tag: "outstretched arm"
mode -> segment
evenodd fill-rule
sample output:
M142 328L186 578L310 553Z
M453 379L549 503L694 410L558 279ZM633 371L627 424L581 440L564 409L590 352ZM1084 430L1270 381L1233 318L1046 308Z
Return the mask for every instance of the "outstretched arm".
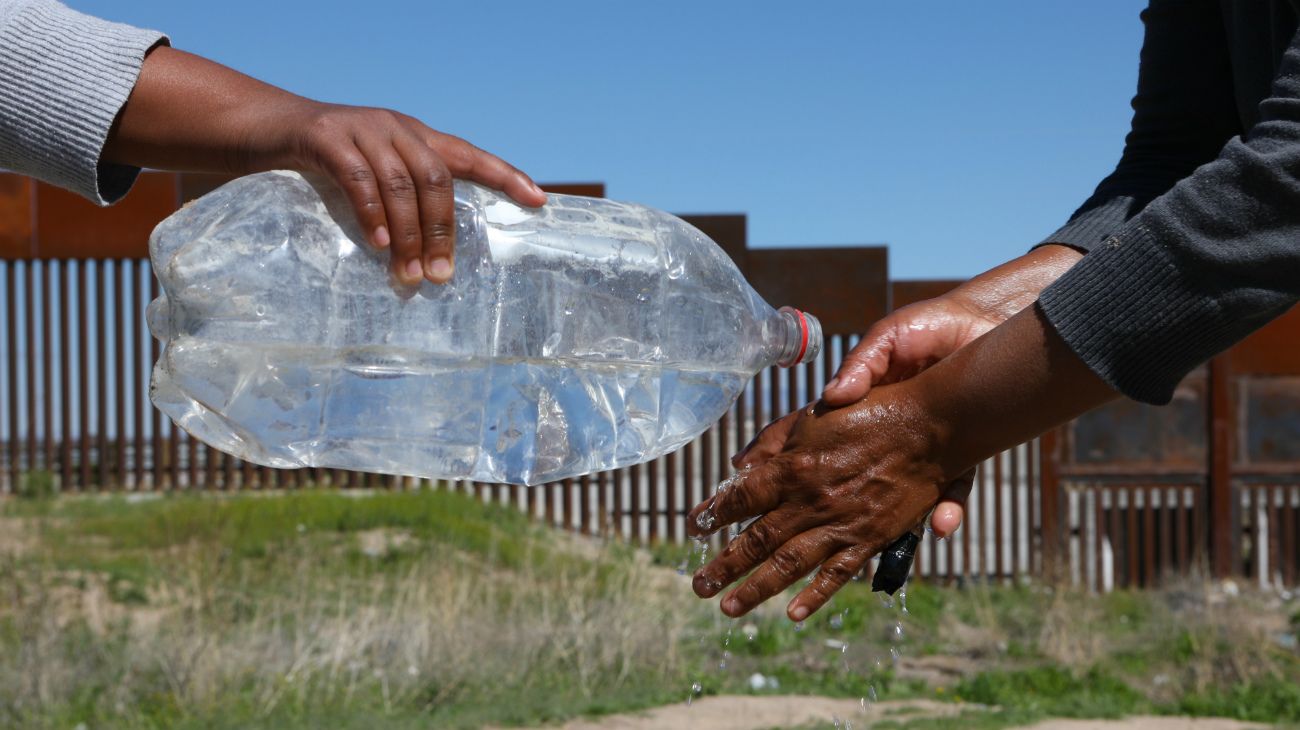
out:
M1236 107L1222 15L1215 3L1178 0L1153 0L1141 16L1146 28L1140 62L1137 92L1132 101L1134 112L1120 162L1065 224L1030 253L983 273L950 293L900 309L874 324L845 360L822 396L827 405L842 406L859 401L871 387L900 381L921 372L1033 303L1043 290L1145 208L1147 204L1213 158L1242 125ZM950 486L930 519L936 535L947 536L959 527L970 482L962 479ZM779 451L794 415L774 423L738 457L743 464L755 464Z
M148 55L134 88L103 149L104 161L160 169L225 172L241 174L280 168L321 173L333 180L346 194L373 246L391 248L391 264L395 277L409 285L425 278L438 284L452 277L454 256L453 178L467 178L504 191L525 206L545 203L545 195L523 172L461 139L435 131L418 120L395 111L327 104L300 97L203 58L167 47L158 47Z
M141 167L241 174L277 168L322 173L345 191L368 238L377 247L390 247L394 275L405 284L446 281L452 275L454 234L452 177L463 177L503 190L523 205L541 205L546 198L527 176L496 157L397 112L320 103L291 94L210 61L169 47L164 34L88 16L53 0L0 0L0 168L30 175L71 190L99 204L111 204L127 193Z

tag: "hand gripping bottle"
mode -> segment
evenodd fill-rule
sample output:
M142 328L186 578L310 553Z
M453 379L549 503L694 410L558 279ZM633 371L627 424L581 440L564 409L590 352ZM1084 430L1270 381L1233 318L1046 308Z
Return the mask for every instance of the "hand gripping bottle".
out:
M279 171L240 178L188 205L161 223L150 238L151 258L163 292L148 308L149 328L164 345L150 384L153 403L193 436L239 458L274 467L327 467L438 478L533 484L644 462L685 444L722 416L756 372L773 364L788 366L815 359L823 344L816 318L792 308L774 310L755 293L726 254L699 231L676 217L638 205L556 194L539 210L520 207L502 195L474 184L456 182L457 266L451 283L403 290L389 280L386 255L367 246L334 189Z

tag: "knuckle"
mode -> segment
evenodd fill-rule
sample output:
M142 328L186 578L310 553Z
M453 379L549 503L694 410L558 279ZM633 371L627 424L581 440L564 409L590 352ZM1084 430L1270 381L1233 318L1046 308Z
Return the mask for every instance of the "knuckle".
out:
M732 543L728 547L735 546L735 550L741 558L750 564L758 563L767 557L770 550L766 538L767 528L761 528L757 532L753 532L755 526L751 526L750 530L746 530L746 536Z
M804 451L797 451L791 453L788 458L788 469L791 473L791 477L797 478L810 472L816 470L821 460L814 454Z
M453 180L452 176L448 169L434 158L430 160L424 165L424 169L421 176L421 180L426 187L433 189L451 187Z
M345 164L341 171L342 178L347 182L351 184L358 185L369 186L375 182L375 178L373 173L369 166L362 162L358 161L354 161Z
M424 225L424 236L426 240L441 242L451 242L454 238L454 226L445 221L430 221Z
M478 155L478 149L467 143L462 141L460 143L451 145L446 154L447 161L459 169L467 171L473 169L477 161Z
M409 175L403 170L393 170L386 173L384 183L385 189L391 194L399 198L409 198L413 195L415 188L414 184Z
M814 586L821 590L829 589L827 593L832 593L851 579L855 571L851 570L845 561L835 561L822 566L820 573L820 580L814 582Z
M419 230L414 226L402 226L400 231L399 238L402 241L408 246L412 246L417 245L420 239Z
M774 573L783 579L790 580L797 580L803 574L802 561L798 554L789 549L780 549L771 555L769 563Z
M392 110L384 108L372 107L364 110L367 123L374 126L389 127L399 123L399 115Z

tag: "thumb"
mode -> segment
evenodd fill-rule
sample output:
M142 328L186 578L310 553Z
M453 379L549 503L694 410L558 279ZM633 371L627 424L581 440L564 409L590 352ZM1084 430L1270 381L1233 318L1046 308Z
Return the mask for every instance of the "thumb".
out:
M940 538L950 537L959 528L964 518L964 507L972 488L975 475L975 469L971 469L947 486L938 504L931 514L931 527L935 535Z
M734 468L741 469L758 465L782 451L800 412L796 411L779 418L766 426L740 451L732 457L731 461Z
M866 396L872 386L879 382L889 370L896 341L896 331L892 317L886 317L873 325L854 348L845 356L833 378L828 382L822 393L822 400L829 406L843 406L857 402Z

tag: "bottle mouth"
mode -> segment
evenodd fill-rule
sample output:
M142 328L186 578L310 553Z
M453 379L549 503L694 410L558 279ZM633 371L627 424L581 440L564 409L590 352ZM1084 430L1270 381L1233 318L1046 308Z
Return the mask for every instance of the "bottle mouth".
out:
M778 310L790 326L788 330L787 341L781 357L776 363L783 368L813 361L820 355L823 345L823 334L821 325L818 319L812 315L792 307L786 306Z

